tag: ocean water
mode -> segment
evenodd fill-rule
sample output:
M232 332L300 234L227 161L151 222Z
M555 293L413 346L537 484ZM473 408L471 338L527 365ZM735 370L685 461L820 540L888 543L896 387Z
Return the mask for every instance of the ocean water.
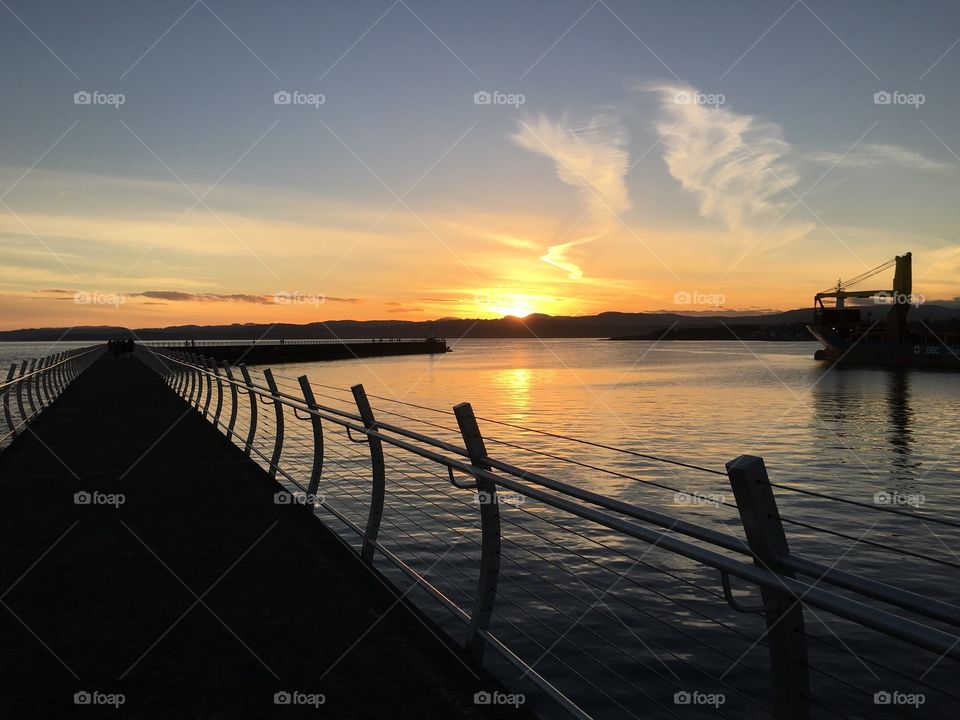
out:
M276 367L283 388L298 396L297 376L307 375L322 404L351 409L350 385L363 384L378 419L459 443L451 407L466 400L474 409L490 455L572 484L743 538L742 528L724 470L725 463L743 454L761 456L767 466L792 552L952 603L960 604L960 532L960 510L958 471L960 373L833 367L812 360L817 343L531 341L459 341L451 354ZM763 717L769 704L769 663L762 617L733 611L725 602L718 572L533 501L501 502L504 535L502 572L492 630L527 662L594 717ZM951 706L956 664L820 611L806 611L814 717L940 717ZM470 492L454 489L444 468L387 447L387 500L381 540L469 614L472 607L479 549L478 511ZM328 503L363 527L369 491L367 450L327 423L322 490ZM290 416L284 462L297 477L306 477L312 459L306 426ZM410 596L452 634L463 636L462 625L427 594L414 589ZM924 693L924 705L910 708L874 704L875 692ZM564 439L559 435L687 463L720 473L703 472ZM734 593L743 605L760 604L758 589L734 580ZM491 663L508 684L524 685L521 673L502 663ZM706 702L723 695L723 704L678 704L682 693ZM336 519L326 518L354 546L358 539ZM261 412L265 441L269 440L269 410ZM547 716L559 711L542 702L534 707ZM861 505L822 498L808 493L835 495ZM892 507L912 515L906 518L877 508Z
M93 343L87 342L0 342L0 369L5 380L10 364L17 363L17 372L19 372L19 365L24 359L28 360L77 348L89 346Z

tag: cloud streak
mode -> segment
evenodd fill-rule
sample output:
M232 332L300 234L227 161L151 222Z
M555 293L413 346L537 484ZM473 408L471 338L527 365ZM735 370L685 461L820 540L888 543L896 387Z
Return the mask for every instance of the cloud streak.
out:
M571 280L582 280L583 270L567 256L571 249L591 242L613 231L618 223L616 216L628 210L631 205L625 179L629 163L628 140L626 130L619 121L609 115L597 114L583 125L574 125L566 115L557 120L553 120L544 115L522 120L517 131L509 138L519 147L552 160L558 177L562 182L579 190L585 207L584 215L590 228L588 232L576 239L550 246L541 260L563 270Z
M837 167L875 169L891 165L907 169L946 174L954 172L955 166L926 157L919 153L895 145L883 144L863 144L846 153L834 152L816 152L809 156L811 161Z
M149 291L116 293L126 298L144 298L153 302L146 302L141 304L160 304L172 302L235 302L262 305L269 305L280 304L277 299L278 294L288 296L292 294L287 292L262 295L247 293L197 293L169 290L147 290ZM72 300L74 296L85 291L54 288L36 291L42 295L31 299L43 299ZM355 304L362 302L361 298L328 296L317 294L314 297L322 297L324 302Z
M698 95L696 88L681 84L666 84L645 88L658 94L662 118L656 128L663 135L664 157L669 172L684 189L697 195L700 216L720 220L730 229L739 229L766 215L771 215L786 206L781 194L796 185L800 177L794 163L789 160L793 148L784 139L780 126L747 114L736 113L721 106L711 106L690 100Z

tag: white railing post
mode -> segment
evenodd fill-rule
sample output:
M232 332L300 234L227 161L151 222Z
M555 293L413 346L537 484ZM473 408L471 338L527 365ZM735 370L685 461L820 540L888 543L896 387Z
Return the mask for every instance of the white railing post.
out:
M199 357L195 354L191 353L189 357L191 377L190 380L190 390L189 401L192 406L199 412L201 408L203 385L203 376L201 372Z
M244 452L246 456L250 456L256 434L258 414L258 397L253 385L248 369L244 363L239 366L244 383L247 388L250 402L250 417L248 431L244 446Z
M223 402L223 390L222 379L219 368L219 364L215 358L210 358L209 365L215 377L216 385L216 405L213 420L213 424L219 431L219 420L221 415Z
M206 391L202 412L204 417L205 418L209 417L209 408L213 395L211 374L209 371L209 363L207 358L203 356L200 356L201 376L201 382L205 379Z
M489 628L495 602L499 576L501 556L501 541L500 518L496 485L488 478L476 477L477 497L480 509L482 534L480 570L467 641L467 650L476 661L482 662L486 642L483 635ZM485 470L491 469L484 459L488 456L471 404L464 402L453 408L464 443L472 465Z
M23 394L23 390L26 382L24 378L27 368L27 361L23 360L20 366L20 370L18 375L17 388L17 404L21 420L21 422L26 422L28 416L25 409Z
M385 496L385 465L381 439L368 434L367 438L371 462L372 478L370 506L361 551L361 557L368 564L372 564L375 547L382 519ZM372 409L362 384L357 384L351 388L359 413L365 428L369 431L376 430L376 423Z
M59 357L56 373L57 395L59 395L64 389L66 385L64 378L64 372L65 362L68 356L68 352L62 352Z
M306 502L313 508L317 495L323 467L324 455L324 441L321 417L311 412L310 417L313 439L314 451L310 477L308 485ZM311 411L317 410L317 404L307 376L303 374L298 380L306 404Z
M37 400L38 410L42 410L49 402L49 396L46 395L46 388L44 382L45 373L44 369L49 361L48 356L38 358L37 362L35 380L35 385Z
M270 478L275 480L282 452L284 433L284 421L283 408L277 385L271 370L268 368L263 371L272 397L275 410L275 439L273 452L268 471Z
M227 431L227 440L232 442L238 410L238 392L229 362L225 360L222 363L224 372L230 387L231 399L231 405L230 416Z
M30 409L30 416L32 417L35 413L37 408L34 402L33 389L36 377L33 373L37 365L37 359L31 359L27 373L28 377L26 378L27 398Z
M3 395L3 408L5 420L12 434L16 434L16 429L10 408L10 395L13 389L10 383L14 380L16 368L16 363L11 363L8 374L6 379L7 385L4 390Z
M762 587L763 613L766 623L769 646L773 700L773 717L777 720L809 720L809 682L805 628L802 603L785 589ZM728 463L726 467L748 543L754 555L754 564L791 579L795 578L793 572L781 566L780 560L790 553L774 496L762 458L744 455Z

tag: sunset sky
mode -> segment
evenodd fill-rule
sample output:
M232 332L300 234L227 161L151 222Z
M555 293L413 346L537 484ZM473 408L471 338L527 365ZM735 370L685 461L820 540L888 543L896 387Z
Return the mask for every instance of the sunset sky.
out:
M530 313L589 314L607 310L785 309L809 305L813 293L912 249L916 290L931 300L960 296L960 92L960 5L954 0L910 2L628 2L624 0L287 2L36 2L4 0L0 4L0 249L0 316L4 328L85 324L167 325L190 323L485 317Z

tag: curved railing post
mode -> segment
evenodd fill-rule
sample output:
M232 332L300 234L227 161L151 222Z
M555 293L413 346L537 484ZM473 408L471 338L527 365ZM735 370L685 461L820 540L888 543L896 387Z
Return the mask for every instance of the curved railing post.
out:
M24 404L23 392L26 382L24 379L27 369L27 360L23 360L21 363L17 385L17 404L21 420L21 422L25 422L28 417Z
M48 357L40 357L37 360L33 382L36 394L38 410L42 410L48 402L48 398L45 398L45 388L43 383L44 373L44 367L48 361Z
M55 399L59 396L60 390L59 379L58 377L60 368L59 364L63 354L64 353L60 352L52 355L49 372L48 385L50 389L51 398Z
M248 431L244 446L244 451L245 455L249 456L251 452L256 434L258 406L257 394L254 388L248 369L245 364L240 364L239 366L244 383L247 389L250 403L250 417Z
M45 367L43 380L47 398L47 404L52 403L56 396L52 382L53 367L56 362L57 355L49 355Z
M367 437L371 461L372 479L370 506L361 551L361 557L368 564L372 564L375 547L382 519L385 495L385 471L384 456L381 439L368 434ZM369 431L376 429L376 420L362 384L358 384L350 387L365 428Z
M232 442L233 436L238 410L238 392L231 369L229 362L224 360L222 364L225 375L229 384L231 396L231 405L230 416L226 433L227 440Z
M809 683L806 640L802 603L784 589L761 587L761 593L769 645L773 701L772 716L778 720L809 720ZM772 489L762 458L744 455L728 463L726 467L748 543L754 555L755 564L785 577L794 579L794 573L780 565L780 560L790 553Z
M168 357L174 363L172 371L166 378L169 386L179 395L181 395L181 386L183 378L181 359L178 352L172 351Z
M205 375L203 371L204 365L202 357L195 354L193 356L193 363L196 385L195 389L196 395L195 402L195 406L198 412L202 412L203 403L204 385Z
M311 412L310 417L313 436L314 452L310 478L307 490L306 504L313 509L316 500L324 461L324 440L321 419L317 414ZM306 402L311 411L317 410L317 406L312 388L306 375L297 378Z
M206 394L202 411L205 418L209 417L209 408L213 394L211 373L209 369L209 363L208 358L200 355L200 367L202 368L201 377L201 383L205 378L206 382Z
M185 353L177 353L177 358L180 362L179 366L179 371L178 393L183 399L188 400L189 396L188 390L191 372L189 368L189 359Z
M219 364L215 358L210 358L209 362L210 368L215 376L216 386L216 402L213 423L216 428L219 429L219 420L221 415L223 402L223 390L222 377L220 373Z
M168 371L164 376L164 380L169 387L179 394L178 390L180 378L180 366L175 352L161 356L169 362Z
M38 401L38 405L40 410L44 409L51 401L46 383L46 379L50 363L50 356L45 356L38 359L36 382L36 390Z
M67 352L61 352L57 361L55 379L58 397L65 387L64 376L63 374L64 366L67 356Z
M4 390L3 395L3 408L5 420L12 434L16 434L16 430L10 408L10 396L12 389L11 382L14 378L16 369L16 363L11 363L8 374L6 379L7 385Z
M276 430L273 453L268 470L268 474L272 480L276 478L277 472L282 451L284 434L284 422L283 409L277 385L272 373L272 369L266 368L264 373L270 392L274 402Z
M49 402L52 402L57 396L57 390L55 380L55 376L57 368L57 361L59 357L59 353L49 355L49 361L47 364L45 383Z
M37 365L37 361L35 358L31 360L27 373L28 377L26 378L27 398L30 409L31 418L36 411L33 394L33 387L36 377L33 373Z
M495 602L500 570L501 546L500 517L496 485L488 478L476 477L477 495L480 508L482 536L480 567L477 588L468 634L467 649L475 660L482 662L486 642L483 635L489 628ZM489 471L490 466L484 461L488 454L471 405L465 402L457 405L453 408L464 443L472 465Z
M188 354L184 354L184 360L187 364L185 371L187 375L185 379L185 391L184 398L191 407L196 407L195 394L196 396L196 373L192 356Z

